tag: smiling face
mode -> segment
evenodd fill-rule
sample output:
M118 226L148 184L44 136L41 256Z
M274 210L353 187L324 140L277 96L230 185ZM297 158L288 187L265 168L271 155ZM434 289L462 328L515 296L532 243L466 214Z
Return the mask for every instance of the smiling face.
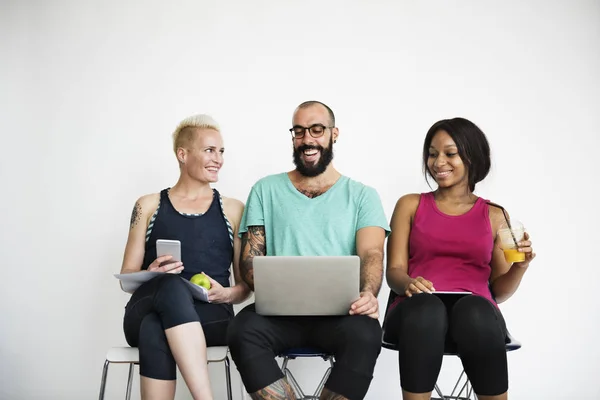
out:
M299 108L295 113L293 119L293 126L296 131L301 132L303 128L311 128L304 131L293 138L293 159L297 169L302 175L310 177L318 176L326 170L333 158L333 142L338 137L338 132L337 128L333 127L327 109L321 105L316 104L307 107Z
M427 162L428 173L433 177L440 188L447 188L457 185L468 185L468 171L459 154L457 145L452 138L446 131L440 129L433 137L429 149L429 156Z
M224 147L221 135L217 130L206 128L190 128L184 129L193 129L193 140L190 141L185 148L183 147L178 148L177 155L180 162L182 173L186 173L189 177L197 181L212 183L218 181L218 173L224 162L223 154L224 152Z
M440 188L447 188L457 185L464 185L466 190L474 193L476 184L485 179L489 172L491 166L490 147L486 136L480 128L469 120L461 117L456 117L451 119L444 119L436 122L429 129L426 135L423 146L423 166L426 180L430 177L434 178Z

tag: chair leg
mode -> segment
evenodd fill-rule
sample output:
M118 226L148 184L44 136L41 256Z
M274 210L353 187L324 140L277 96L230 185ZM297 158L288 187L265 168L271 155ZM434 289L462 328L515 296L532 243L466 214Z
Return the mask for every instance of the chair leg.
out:
M441 391L439 387L436 382L434 388L435 392L436 392L440 399L441 400L445 400L446 398Z
M292 390L296 393L298 399L306 399L307 397L304 393L302 389L289 369L287 369L284 373L287 379L289 384L292 386Z
M288 357L284 357L284 358L281 369L288 382L292 387L292 389L299 399L305 399L306 397L302 389L291 372L287 366L289 359Z
M245 388L244 384L240 376L240 391L241 395L240 397L242 400L246 400L247 398L247 392Z
M455 386L450 397L451 399L466 400L470 400L472 392L472 386L470 389L470 383L468 378L464 370L463 370L459 376ZM464 376L465 380L460 389L456 395L454 394L460 384L460 383ZM463 392L465 392L465 397L463 397Z
M467 387L467 397L468 399L472 399L477 400L476 396L473 390L473 388L469 381L467 383L466 389Z
M232 400L232 393L231 380L230 361L228 357L229 356L226 356L224 362L225 366L226 380L227 400Z
M287 368L287 366L289 359L288 357L284 357L283 360L282 366L281 369L283 373Z
M315 398L319 398L326 382L331 372L334 365L333 357L330 357L328 361L330 362L330 366L329 367L326 371L324 375L316 389L314 395Z
M461 398L471 399L471 393L469 389L469 383L468 379L467 379L456 396L456 397ZM466 397L461 397L463 394L464 391Z
M329 357L324 360L329 361L330 365L325 372L315 391L313 395L309 395L305 394L297 381L288 367L287 367L289 359L288 357L284 357L281 369L288 382L291 386L294 392L297 399L304 399L306 400L319 399L320 396L326 382L334 366L334 357Z
M134 363L130 363L128 380L127 384L126 395L126 400L130 400L131 396L134 367L135 364Z
M464 369L460 374L452 391L450 396L451 398L455 396L454 394L459 386L461 381L464 374ZM463 390L464 390L464 384L463 386L460 391L461 392L458 392L457 396L459 396L461 395Z
M454 387L449 395L444 395L437 384L434 387L435 391L440 398L433 398L431 399L450 400L470 400L474 397L476 400L476 396L474 392L467 376L464 369L459 376Z
M99 397L99 400L104 400L105 391L107 376L108 369L109 365L109 361L107 360L106 359L103 368Z

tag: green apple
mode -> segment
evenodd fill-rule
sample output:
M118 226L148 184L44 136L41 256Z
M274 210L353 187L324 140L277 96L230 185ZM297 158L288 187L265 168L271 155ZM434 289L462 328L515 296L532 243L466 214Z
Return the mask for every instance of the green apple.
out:
M205 274L201 273L198 274L195 274L190 280L192 283L205 288L208 290L212 287L208 278Z

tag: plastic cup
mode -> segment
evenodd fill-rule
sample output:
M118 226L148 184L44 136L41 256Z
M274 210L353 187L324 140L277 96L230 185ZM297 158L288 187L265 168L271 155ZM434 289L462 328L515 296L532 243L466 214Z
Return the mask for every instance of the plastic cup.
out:
M523 240L525 231L523 224L521 222L512 220L510 222L510 226L505 222L501 225L498 231L498 235L500 239L500 245L504 253L506 261L510 263L521 262L525 261L525 253L519 251L516 244Z

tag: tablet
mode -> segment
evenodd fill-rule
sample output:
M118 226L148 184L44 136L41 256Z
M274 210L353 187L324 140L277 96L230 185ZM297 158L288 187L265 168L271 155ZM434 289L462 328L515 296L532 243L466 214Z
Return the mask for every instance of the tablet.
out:
M431 295L435 295L440 298L440 299L445 304L449 311L457 301L466 296L472 295L472 292L466 291L434 291Z
M471 295L472 293L473 292L465 291L433 291L432 294L441 295L460 295L462 296L467 295Z

